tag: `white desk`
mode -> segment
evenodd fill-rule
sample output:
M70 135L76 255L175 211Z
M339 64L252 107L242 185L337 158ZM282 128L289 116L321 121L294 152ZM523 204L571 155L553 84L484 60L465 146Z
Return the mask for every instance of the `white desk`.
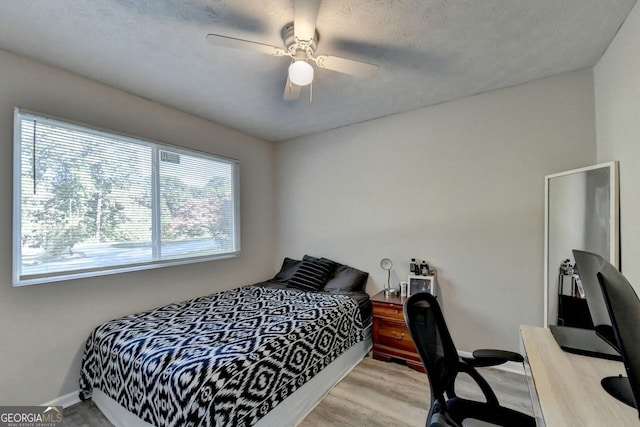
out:
M608 427L640 426L638 411L614 399L602 388L600 382L602 378L626 373L623 364L619 362L577 355L562 351L548 329L522 325L520 329L525 356L525 369L538 425L549 427L579 426Z

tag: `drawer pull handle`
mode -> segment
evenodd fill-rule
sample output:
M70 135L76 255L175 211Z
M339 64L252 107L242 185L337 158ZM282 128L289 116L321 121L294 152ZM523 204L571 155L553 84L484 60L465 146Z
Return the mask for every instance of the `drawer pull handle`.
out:
M402 340L404 338L405 334L403 331L401 334L399 334L395 331L392 331L392 332L394 339L398 340Z
M399 310L397 308L395 311L395 314L399 314Z

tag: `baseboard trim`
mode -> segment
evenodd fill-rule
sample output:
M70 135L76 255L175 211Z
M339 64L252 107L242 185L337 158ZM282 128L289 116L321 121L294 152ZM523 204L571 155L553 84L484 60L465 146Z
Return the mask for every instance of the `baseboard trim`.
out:
M72 392L56 398L48 402L42 404L41 406L62 406L66 408L80 402L79 394L79 390L77 390Z
M524 364L515 362L509 361L505 363L497 366L493 366L492 368L521 375L525 375ZM472 353L464 351L458 351L459 356L464 357L472 357Z

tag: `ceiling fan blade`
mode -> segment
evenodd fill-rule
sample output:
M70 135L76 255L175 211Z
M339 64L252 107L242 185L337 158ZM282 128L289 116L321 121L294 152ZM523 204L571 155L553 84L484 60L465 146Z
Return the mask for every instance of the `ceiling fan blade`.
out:
M362 78L372 78L377 72L379 67L376 65L354 60L338 57L326 55L320 55L316 57L316 63L318 67L327 69Z
M297 39L303 41L308 41L313 39L315 32L318 15L320 4L320 0L294 0L294 34Z
M288 76L285 86L283 97L284 100L296 100L300 96L301 88L301 87L292 83Z
M205 37L210 44L221 47L239 49L256 51L259 52L274 56L283 56L285 53L283 49L277 47L251 41L213 34L209 34Z

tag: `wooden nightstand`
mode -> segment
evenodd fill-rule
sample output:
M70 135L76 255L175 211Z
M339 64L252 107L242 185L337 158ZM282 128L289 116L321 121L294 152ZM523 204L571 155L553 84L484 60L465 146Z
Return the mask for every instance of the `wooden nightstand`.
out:
M383 291L371 297L373 312L372 316L373 326L373 358L386 361L395 359L404 361L409 366L424 373L424 368L409 333L404 319L403 308L404 301L408 298L397 296L385 296Z

